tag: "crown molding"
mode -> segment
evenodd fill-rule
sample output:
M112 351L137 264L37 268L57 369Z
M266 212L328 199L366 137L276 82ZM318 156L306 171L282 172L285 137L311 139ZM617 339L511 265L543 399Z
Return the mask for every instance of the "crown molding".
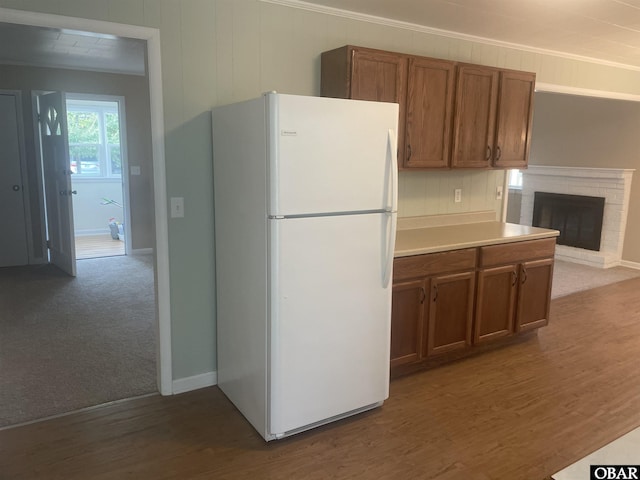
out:
M566 86L546 83L536 82L535 89L536 92L541 92L563 94L607 99L640 102L640 95L608 91Z
M435 28L397 20L315 4L300 0L260 0L261 2L274 4L335 16L413 31L477 43L529 52L606 66L633 71L640 71L640 66L630 65L601 59L548 49L539 48L526 45L501 41L495 39Z

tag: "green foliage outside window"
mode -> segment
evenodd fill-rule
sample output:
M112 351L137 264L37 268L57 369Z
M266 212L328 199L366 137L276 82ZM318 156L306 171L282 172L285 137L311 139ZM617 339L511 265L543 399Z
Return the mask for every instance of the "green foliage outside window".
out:
M107 142L109 146L112 172L113 173L121 174L122 170L120 143L120 135L119 118L117 114L113 113L105 113L105 119L107 138Z
M122 172L122 162L120 146L120 133L118 112L108 111L113 108L114 102L76 102L69 100L67 106L67 116L70 162L70 168L73 173L85 176L101 177L112 176L120 176Z

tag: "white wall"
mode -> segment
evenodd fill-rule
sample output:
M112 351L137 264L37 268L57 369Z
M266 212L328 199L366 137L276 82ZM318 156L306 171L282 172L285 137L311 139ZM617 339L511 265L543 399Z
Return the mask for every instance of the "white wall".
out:
M109 232L109 219L114 217L117 222L124 223L123 208L112 204L105 204L105 199L114 200L123 206L122 183L120 179L106 180L92 180L86 179L78 180L72 179L72 189L78 193L73 196L74 229L76 235L92 234L104 232Z
M415 29L373 23L255 0L0 0L0 6L159 28L161 37L164 100L167 195L185 198L185 217L169 221L173 370L174 378L194 376L215 370L215 303L210 108L215 105L246 99L271 89L286 93L318 95L320 90L320 52L347 44L351 44L536 72L540 82L585 88L640 94L640 72L483 44L425 33ZM470 192L466 209L485 209L494 202L486 191L500 181L501 172L402 173L400 207L402 215L446 212L452 210L451 193L453 184L462 183L463 192Z

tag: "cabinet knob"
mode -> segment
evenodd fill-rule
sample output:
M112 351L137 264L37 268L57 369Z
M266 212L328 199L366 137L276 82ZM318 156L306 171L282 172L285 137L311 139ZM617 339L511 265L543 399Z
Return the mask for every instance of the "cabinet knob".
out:
M487 155L486 160L490 160L491 159L492 151L491 147L489 146L487 146Z
M496 155L495 160L498 161L500 160L501 156L501 150L500 146L497 146L496 149Z
M513 278L512 286L515 286L517 282L517 273L514 269L512 272Z
M424 287L421 287L421 298L420 303L423 304L426 298L426 293Z
M409 161L411 157L412 153L411 146L409 143L407 146L408 157L407 155L407 161Z
M523 275L522 284L524 284L527 280L527 272L525 267L523 265L522 270Z
M438 289L437 285L434 285L433 290L434 288L434 295L433 302L436 302L438 298Z

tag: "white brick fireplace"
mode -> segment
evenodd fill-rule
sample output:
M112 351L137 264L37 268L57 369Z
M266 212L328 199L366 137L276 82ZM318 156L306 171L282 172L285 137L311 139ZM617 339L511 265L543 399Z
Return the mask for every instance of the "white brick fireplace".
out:
M529 166L528 170L523 170L523 178L522 201L520 223L528 225L532 224L535 191L542 192L599 197L605 197L605 203L600 251L594 251L562 245L557 245L556 258L604 268L620 265L622 258L622 252L625 233L633 169L589 168L539 166Z

